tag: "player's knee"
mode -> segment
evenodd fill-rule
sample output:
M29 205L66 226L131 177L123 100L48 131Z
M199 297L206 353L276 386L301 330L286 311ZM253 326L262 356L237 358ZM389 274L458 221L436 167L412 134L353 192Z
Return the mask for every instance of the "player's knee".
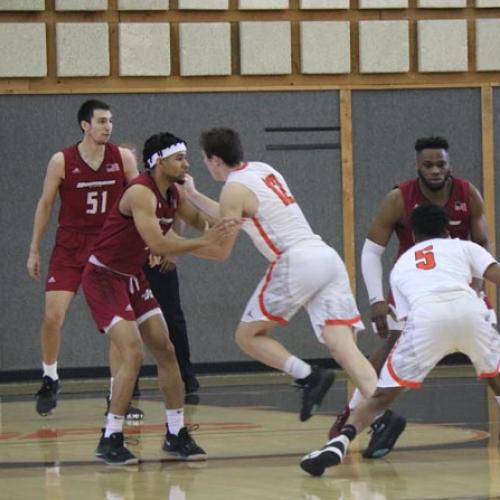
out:
M237 345L245 352L253 345L255 340L261 337L265 337L269 336L271 331L272 331L272 327L268 327L267 325L259 325L251 324L251 325L243 323L237 329L234 337Z
M46 310L44 315L43 322L43 326L45 330L52 331L59 331L62 327L65 317L65 312L55 308L51 308Z
M147 346L153 353L157 352L163 355L167 355L169 352L174 351L174 346L170 338L168 331L164 330L158 330L142 338Z
M164 355L168 361L171 361L176 359L176 355L175 348L174 344L169 340L171 339L167 339L165 343L164 341L163 347Z
M153 344L149 343L147 345L154 357L158 367L167 368L172 365L177 363L175 347L171 341L168 337L164 337L162 340L157 342Z
M143 362L144 358L144 353L143 348L141 342L135 341L137 342L131 342L124 346L123 346L121 350L122 362L126 363L131 366L141 366Z
M247 346L254 334L249 332L249 331L241 329L238 329L235 334L235 341L238 346L243 350L244 350L246 346Z
M374 372L374 376L372 378L371 374L367 374L363 377L361 377L359 382L358 387L361 393L365 398L370 398L376 393L378 380Z
M377 388L373 396L374 400L376 400L378 407L382 409L389 406L396 397L401 391L401 388Z

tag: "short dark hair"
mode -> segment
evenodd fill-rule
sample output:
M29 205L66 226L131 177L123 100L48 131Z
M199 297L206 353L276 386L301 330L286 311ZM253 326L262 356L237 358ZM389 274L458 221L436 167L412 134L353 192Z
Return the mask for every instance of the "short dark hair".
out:
M449 218L444 208L438 205L430 203L425 203L413 209L410 216L411 228L415 236L416 237L422 239L444 237L449 223Z
M161 132L151 136L145 141L142 153L143 162L146 169L150 169L151 168L148 163L148 160L156 153L176 144L183 143L187 146L187 142L180 138L169 132Z
M423 137L416 140L414 148L417 153L425 149L442 149L448 152L449 146L448 142L445 138L438 136L432 136L428 137Z
M243 150L239 134L235 131L229 128L212 128L201 133L200 140L200 145L208 159L215 155L221 158L227 166L234 166L240 164L243 159Z
M80 107L77 114L78 124L81 129L81 122L85 121L90 124L94 111L97 109L106 110L110 110L110 106L102 101L91 99L84 102Z

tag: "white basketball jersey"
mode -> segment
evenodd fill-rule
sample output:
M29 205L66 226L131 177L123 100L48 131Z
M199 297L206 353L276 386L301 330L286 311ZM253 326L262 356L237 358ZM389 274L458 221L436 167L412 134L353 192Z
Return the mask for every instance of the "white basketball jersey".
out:
M242 227L249 235L257 249L269 260L273 261L281 254L298 242L309 240L321 240L320 236L314 234L302 211L296 202L285 180L281 174L269 165L259 162L249 162L232 171L228 177L226 183L236 182L243 185L252 191L258 199L258 210L254 217L245 220Z
M451 292L465 292L477 297L475 291L469 286L473 278L482 278L484 273L489 266L496 261L492 255L474 242L457 239L436 238L419 242L400 256L394 266L390 276L391 289L395 302L398 319L404 318L415 304L422 299L429 299L438 294L445 294Z

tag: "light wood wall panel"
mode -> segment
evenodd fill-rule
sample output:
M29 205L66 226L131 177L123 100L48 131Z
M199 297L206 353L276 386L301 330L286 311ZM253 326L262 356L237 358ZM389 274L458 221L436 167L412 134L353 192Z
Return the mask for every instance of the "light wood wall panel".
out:
M194 8L192 3L172 0L168 2L145 1L141 10L128 10L131 2L108 0L106 10L67 11L57 10L56 0L47 0L43 11L34 2L31 10L0 10L0 26L10 23L40 23L46 26L46 49L47 75L41 78L24 77L15 71L0 75L0 92L24 93L93 92L131 92L259 89L391 87L496 85L500 78L497 52L491 50L498 40L496 21L500 21L500 6L486 9L478 2L467 0L467 8L445 8L428 8L429 3L408 0L406 8L391 8L388 3L386 8L364 8L360 0L349 0L350 8L340 8L346 3L289 1L288 8L249 10L240 6L239 0L229 0L227 9L214 8L210 2L206 9ZM97 50L108 54L109 74L91 75L91 71L71 73L58 73L58 62L61 58L56 40L57 25L107 24L109 33L108 46ZM181 44L180 25L219 23L229 26L230 73L217 71L212 75L183 74L181 70L181 52L191 48ZM169 27L169 45L162 48L162 61L167 57L163 53L167 48L170 62L170 73L154 75L150 68L140 69L140 58L134 66L135 77L121 70L120 55L132 50L129 44L124 50L120 25L157 23ZM242 32L249 21L271 26L276 22L290 25L290 70L274 71L276 64L263 64L264 74L244 71L244 58L267 57L266 53L254 54L255 47L242 45ZM403 56L409 58L409 71L401 71L401 64L376 71L377 62L359 40L361 24L368 27L370 22L396 22L387 26L408 25L408 45ZM316 46L301 35L301 24L315 22L347 24L350 41L349 60L342 65L351 71L339 71L323 51L320 56L325 58L325 71L308 69L312 60L318 68L317 55L309 53ZM434 36L423 46L419 27L431 21L440 22L440 26L463 26L451 53L460 52L460 64L443 65L436 71L432 65L423 64L425 53L439 42ZM391 38L390 30L381 34L386 40ZM366 63L371 72L361 72Z

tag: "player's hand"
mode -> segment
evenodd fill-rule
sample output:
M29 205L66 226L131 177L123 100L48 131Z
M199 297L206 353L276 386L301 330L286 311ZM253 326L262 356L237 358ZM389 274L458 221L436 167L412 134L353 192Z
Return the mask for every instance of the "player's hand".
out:
M31 251L29 255L27 263L27 267L29 275L34 279L39 280L41 275L40 256L39 252L35 252Z
M148 263L151 268L158 267L158 269L161 273L165 273L174 270L176 267L176 257L172 256L160 256L149 254Z
M391 313L388 305L386 301L379 301L374 303L370 307L370 313L372 324L377 334L382 338L385 338L390 334L387 322L387 315Z
M206 240L209 245L211 244L222 245L225 241L225 240L236 232L237 232L242 223L240 220L232 219L225 219L218 221L210 227L207 221L205 227L203 236Z
M189 174L186 173L184 178L184 182L183 186L185 194L189 198L197 192L194 181L193 177Z
M162 256L160 256L154 255L150 253L148 259L149 268L150 267L152 268L160 265L162 260Z
M477 278L473 277L470 286L475 290L479 297L484 297L484 280Z
M168 257L164 256L160 264L159 271L162 273L166 273L175 270L176 266L176 257L172 256L168 256Z

